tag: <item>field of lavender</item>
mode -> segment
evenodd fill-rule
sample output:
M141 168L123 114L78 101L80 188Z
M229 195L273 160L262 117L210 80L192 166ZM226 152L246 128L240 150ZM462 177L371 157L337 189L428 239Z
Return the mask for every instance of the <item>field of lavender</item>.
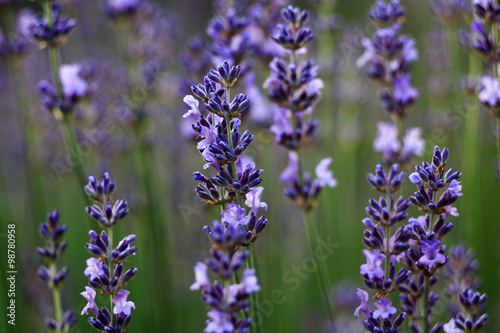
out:
M0 0L0 332L204 332L208 333L319 332L332 333L387 332L500 332L500 284L499 207L500 193L500 3L496 0L323 0L305 1L273 0Z

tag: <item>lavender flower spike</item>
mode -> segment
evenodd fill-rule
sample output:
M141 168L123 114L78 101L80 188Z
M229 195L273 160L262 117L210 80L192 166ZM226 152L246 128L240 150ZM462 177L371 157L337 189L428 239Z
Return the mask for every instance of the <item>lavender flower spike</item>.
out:
M68 226L59 224L59 212L55 211L48 214L46 222L42 222L40 226L40 232L45 242L44 248L38 248L37 253L49 266L41 266L38 271L38 276L52 291L54 306L54 318L46 318L45 323L48 328L56 331L63 332L67 331L76 324L76 319L73 310L67 310L64 314L61 304L60 288L68 274L68 270L66 266L59 270L57 267L57 261L67 248L68 242L62 240Z
M96 205L86 208L89 215L98 221L101 227L107 229L99 234L93 230L89 231L90 241L84 246L93 256L86 261L87 267L84 272L89 280L89 284L81 294L88 302L80 314L87 314L90 309L95 316L88 319L91 326L99 331L114 332L123 332L130 325L132 318L132 309L135 309L135 304L127 299L131 292L123 288L137 272L137 268L134 267L124 271L124 265L128 258L136 254L137 247L131 245L136 238L134 234L124 237L117 245L113 245L113 229L117 221L129 214L125 200L113 200L112 195L115 189L115 182L111 180L109 173L105 173L101 182L91 175L88 183L84 189L92 201L102 204L102 208ZM105 305L99 309L95 301L97 291L110 297L109 309Z

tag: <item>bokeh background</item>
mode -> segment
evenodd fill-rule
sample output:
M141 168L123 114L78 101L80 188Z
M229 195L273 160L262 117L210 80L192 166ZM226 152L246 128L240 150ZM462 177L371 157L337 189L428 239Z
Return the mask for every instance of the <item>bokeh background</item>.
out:
M115 228L116 238L134 232L137 236L138 253L130 262L140 270L128 286L135 305L131 332L202 332L206 318L206 309L197 292L190 292L194 264L207 256L210 244L202 227L219 217L218 207L207 207L196 198L192 173L202 169L203 162L195 149L195 142L184 135L180 119L187 108L181 101L189 81L202 79L203 68L199 77L183 66L183 56L193 35L210 43L205 31L209 21L228 1L213 2L205 0L157 1L153 24L156 64L160 73L154 83L157 92L152 96L145 87L139 87L126 97L124 89L136 51L128 42L127 35L103 15L96 0L67 0L62 2L64 13L78 20L78 26L61 51L63 63L82 62L92 71L91 94L78 106L73 123L87 176L109 171L118 184L115 197L129 200L130 214ZM333 170L339 186L324 191L314 215L323 237L335 243L335 249L327 259L331 281L330 290L336 300L336 321L328 322L313 272L296 273L309 257L301 211L282 194L283 186L276 181L288 162L286 151L275 144L266 122L244 121L243 126L253 132L256 138L248 152L263 170L264 201L268 204L268 226L255 245L257 274L263 290L259 294L265 332L361 332L358 320L351 316L356 306L355 287L363 287L358 268L364 259L361 252L364 211L368 199L377 195L366 182L366 176L382 158L372 148L377 122L390 120L377 99L377 86L354 64L361 51L360 39L372 35L375 29L366 15L373 1L365 0L316 1L292 2L311 12L311 22L317 37L308 50L321 68L319 77L325 82L322 98L315 111L321 126L318 136L304 151L309 170L324 156L334 157ZM77 333L94 331L79 313L86 303L80 295L88 281L83 273L88 255L84 247L90 228L99 229L86 215L84 209L86 204L57 122L41 103L36 84L50 75L46 50L39 50L34 46L20 62L0 57L0 194L1 332L44 332L43 317L52 315L50 292L35 274L41 262L34 250L43 244L37 229L48 211L59 209L62 223L68 225L69 248L60 261L71 270L62 292L64 309L73 308L78 314ZM421 95L404 125L422 127L427 146L423 160L429 160L434 145L450 147L451 155L448 165L463 172L463 196L456 205L461 216L453 219L455 228L447 239L448 244L466 243L476 249L481 268L478 273L483 282L481 290L489 295L488 311L491 315L484 332L498 332L500 328L496 315L500 312L500 222L500 184L495 175L495 121L488 112L477 107L472 115L465 106L470 99L463 89L464 77L472 67L481 68L479 56L469 52L459 41L460 29L467 29L467 18L445 25L433 11L434 1L402 0L407 12L403 31L416 39L420 58L412 67L414 83ZM5 324L6 291L6 232L8 223L15 223L17 230L17 307L15 328ZM16 0L13 5L0 7L0 25L6 36L13 31L16 13L26 7L40 14L38 3ZM130 113L125 99L147 100L140 128ZM254 67L256 84L265 96L262 84L269 75L267 64L257 59ZM234 1L237 7L268 5L268 1ZM412 184L404 186L405 195L411 195ZM470 135L478 137L474 146L469 143ZM418 213L413 206L409 215ZM478 125L469 125L476 118Z

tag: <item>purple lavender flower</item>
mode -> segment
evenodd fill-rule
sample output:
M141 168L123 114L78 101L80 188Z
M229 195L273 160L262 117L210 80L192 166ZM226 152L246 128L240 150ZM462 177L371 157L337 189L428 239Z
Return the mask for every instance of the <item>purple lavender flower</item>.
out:
M500 80L489 76L483 76L481 80L481 84L479 88L479 94L478 96L480 101L486 108L490 110L491 113L497 117L500 117Z
M442 254L438 252L441 242L436 239L431 239L430 241L424 240L421 243L421 250L423 255L416 263L417 267L418 265L424 266L426 270L431 271L435 269L441 265L445 264L448 258Z
M52 15L51 22L44 18L36 20L30 27L31 36L35 39L39 41L41 47L51 46L51 47L64 45L69 34L72 32L76 25L76 20L67 18L67 17L61 15L61 6L56 0L50 3Z
M385 256L379 252L379 250L370 251L365 249L363 252L364 256L366 257L367 263L360 266L360 274L367 277L367 279L372 280L375 278L380 279L384 279L384 271L380 264L385 260Z
M81 65L79 64L75 63L68 65L61 65L59 75L60 73L60 78L64 95L66 99L77 100L81 99L86 93L88 89L88 83L80 77Z
M134 308L135 310L135 304L131 301L127 301L127 298L130 293L129 291L123 289L118 292L118 294L113 298L113 302L115 305L113 308L113 313L119 316L127 316L131 315L131 309Z
M361 43L365 49L364 54L358 59L357 64L361 68L369 63L368 75L373 79L380 82L387 88L379 92L379 97L385 109L390 113L391 117L395 120L404 118L409 111L410 106L416 101L419 95L418 91L411 86L410 63L418 59L418 53L415 47L415 42L411 37L404 35L399 35L399 31L401 27L400 23L393 23L388 26L381 24L382 28L377 31L372 39L364 38ZM371 15L375 23L383 23L382 14L387 12L387 6L380 3L377 3L373 10L374 15ZM393 4L394 9L398 14L393 15L403 15L404 10L397 2ZM394 22L397 18L390 19L387 15L389 21Z
M85 287L85 291L80 294L88 301L81 314L88 314L89 309L93 311L96 317L89 317L89 323L97 330L101 331L122 332L130 325L132 317L131 310L136 305L131 301L126 300L131 292L124 289L126 283L138 272L136 267L124 271L124 264L130 256L134 256L138 248L130 244L137 238L133 233L123 238L117 245L113 244L113 227L117 221L129 213L124 200L114 200L111 196L115 188L115 183L111 178L109 173L105 173L101 182L91 175L88 183L84 188L90 199L103 205L102 209L96 205L86 208L89 215L98 221L100 226L107 229L99 234L92 229L89 233L91 240L85 246L90 253L95 256L88 259L84 273L89 279L89 287ZM96 289L105 295L109 295L114 305L112 310L105 307L99 309L95 302Z
M86 306L82 309L81 314L83 315L84 313L88 315L88 310L92 310L96 316L99 312L99 309L95 303L96 291L92 288L86 286L84 292L80 293L87 301L88 302Z
M382 1L377 1L375 5L370 9L369 15L370 19L381 27L388 26L396 22L400 22L404 19L405 9L399 5L399 0L393 0L389 3Z
M392 302L386 299L383 298L373 304L378 308L373 313L373 318L376 319L380 317L380 318L385 319L390 319L391 316L397 312L396 308L392 306Z
M48 214L46 222L42 222L40 226L40 233L43 238L45 243L44 248L37 248L37 254L47 262L48 266L41 266L38 271L38 276L52 291L54 302L54 317L57 319L45 318L45 324L49 329L61 331L67 331L76 324L76 320L73 310L67 310L64 314L61 304L61 298L59 289L61 288L68 274L68 268L64 267L59 270L56 265L57 261L67 248L67 241L62 240L68 226L59 224L59 213L57 210Z
M398 129L394 124L390 123L378 122L377 125L378 130L377 132L377 136L373 143L373 149L378 152L382 152L386 160L390 161L394 160L394 155L399 152L401 148L401 144L398 139Z
M251 298L252 316L259 326L254 293L260 290L254 270L249 268L242 273L241 282L224 287L217 281L211 283L208 274L208 269L221 280L226 282L236 277L250 254L250 251L238 251L238 247L249 247L268 224L265 216L257 217L259 208L268 208L262 200L263 188L259 186L262 181L260 177L263 171L256 168L255 163L243 154L255 137L247 131L241 133L241 113L247 109L250 103L248 97L243 94L236 95L231 101L229 94L230 88L235 84L242 73L241 66L231 66L227 60L219 66L209 71L202 84L192 86L192 92L203 104L204 111L200 111L198 100L188 94L183 100L191 109L184 115L194 120L192 127L199 136L197 148L206 163L204 168L217 174L209 178L199 172L194 172L194 179L200 182L195 189L199 197L210 205L222 205L221 222L215 220L211 227L205 226L204 228L213 245L208 259L203 263L197 263L194 268L196 282L191 285L190 290L201 290L203 300L212 308L208 313L209 318L204 332L233 332L235 328L244 332L253 323L250 317L238 319L237 313L241 311L248 312ZM215 39L226 28L220 20L214 20L209 31ZM234 16L230 22L244 26L244 22L234 21ZM251 209L248 214L244 205Z
M397 312L396 308L392 306L392 302L384 298L383 298L373 304L378 309L371 311L367 301L368 301L369 296L367 292L358 288L357 295L361 302L361 304L355 311L354 316L359 317L361 311L365 314L367 318L363 323L365 329L372 333L383 332L398 332L398 328L402 325L406 316L406 313L402 313L393 320L392 321L392 316Z

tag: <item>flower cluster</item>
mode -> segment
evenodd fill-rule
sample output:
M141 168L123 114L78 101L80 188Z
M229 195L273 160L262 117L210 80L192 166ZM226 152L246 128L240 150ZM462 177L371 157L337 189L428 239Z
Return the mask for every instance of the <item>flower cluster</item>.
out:
M384 107L395 121L403 118L408 114L411 105L415 102L419 95L418 91L411 86L410 63L418 59L418 55L414 39L406 35L400 35L401 22L404 16L404 9L400 6L398 1L395 0L388 4L384 1L378 1L372 8L370 12L370 17L379 27L372 39L364 38L361 43L365 49L364 54L358 59L357 64L360 67L369 64L368 75L373 79L382 84L385 88L379 92L379 97Z
M481 295L480 293L472 289L465 289L458 295L458 300L463 310L457 314L455 318L451 319L448 323L444 325L444 330L446 333L479 332L490 317L486 314L482 314L487 298L486 294Z
M227 332L246 332L252 324L252 319L246 314L249 310L250 305L249 298L252 293L260 291L254 269L245 268L239 281L238 272L243 266L250 255L250 251L237 251L238 245L245 234L242 230L233 224L221 224L216 220L211 228L205 227L213 243L210 253L210 257L204 262L198 262L194 268L196 281L191 286L190 290L201 290L203 301L212 309L206 314L209 318L205 329L206 333ZM216 280L212 283L209 277L209 269L221 282ZM240 282L228 284L234 280ZM245 313L245 316L237 316L241 313Z
M482 282L476 275L479 268L479 262L475 258L475 251L467 248L464 244L450 247L449 258L448 264L444 268L444 274L446 278L446 286L444 293L449 297L448 310L452 317L455 317L460 311L458 299L458 295L464 288L477 290L481 286Z
M320 90L323 86L322 80L316 77L318 73L318 68L312 60L298 62L298 56L306 52L306 46L314 37L312 30L305 26L310 14L295 7L290 6L282 10L282 16L286 25L278 24L278 34L272 38L277 44L286 49L291 57L291 63L280 57L274 58L270 64L271 75L264 84L265 88L269 89L268 97L276 106L270 110L275 121L269 130L275 135L275 141L289 150L289 164L280 177L280 181L288 184L285 194L294 201L303 209L309 211L317 206L316 200L324 186L336 187L337 182L332 172L327 169L332 162L332 158L324 158L316 167L316 179L312 179L309 173L302 174L299 150L315 133L318 127L318 122L310 117L320 96Z
M403 260L405 266L412 274L405 285L400 287L400 295L402 306L411 321L410 326L413 330L419 327L423 330L431 326L431 316L433 307L439 298L437 294L429 289L437 282L440 268L448 262L448 258L445 254L446 247L443 243L443 237L452 230L453 224L445 221L449 215L458 216L457 210L451 205L462 195L459 180L461 172L456 172L452 169L446 170L446 164L450 151L446 148L441 151L436 145L431 163L424 162L421 167L417 166L408 179L417 186L417 192L408 199L417 207L426 214L417 218L410 218L409 223L412 229L411 248L405 252ZM424 304L424 312L420 313L416 305L421 300ZM432 330L442 327L442 323L437 323ZM417 323L422 320L422 325Z
M60 94L54 86L46 80L42 80L39 84L38 88L42 95L41 99L43 104L52 112L59 111L65 114L71 114L76 105L86 94L89 88L87 82L81 76L82 66L77 63L66 65L60 66L59 73L59 79L61 83L62 94Z
M135 307L135 303L126 300L130 292L124 289L125 285L138 271L135 267L124 271L124 264L129 256L136 255L137 247L130 245L137 238L133 234L125 237L114 247L112 226L128 214L127 203L123 200L113 200L111 195L115 188L115 183L110 178L109 174L105 173L100 183L91 175L85 191L92 200L103 205L102 209L95 205L87 208L88 214L100 224L100 226L107 229L99 234L92 229L89 233L91 238L89 243L84 246L93 256L86 261L87 267L84 272L89 280L89 284L81 294L88 302L81 312L82 315L90 310L94 313L95 317L90 317L89 322L96 330L106 332L123 332L130 324L132 318L131 309ZM110 300L110 309L104 306L99 309L95 301L98 290L103 295L108 295Z
M496 1L484 0L474 0L473 5L477 19L472 20L470 34L472 48L481 55L484 62L492 67L492 74L481 77L481 83L479 87L479 99L483 106L491 112L496 117L500 117L500 95L498 91L500 84L497 67L499 62L498 53L499 41L494 37L497 33L500 14L500 6Z
M193 121L192 127L199 137L197 148L206 163L204 168L215 171L216 175L210 178L199 172L194 172L194 179L199 181L196 190L197 195L208 204L222 206L221 221L214 221L212 227L205 226L205 231L212 242L211 257L205 264L199 263L195 266L196 282L191 289L202 290L203 300L213 308L208 314L209 318L205 332L244 332L251 324L251 320L247 317L239 319L237 313L249 311L248 299L252 293L260 290L252 267L243 272L241 282L225 287L216 281L212 284L208 280L207 266L223 281L234 279L238 280L238 271L250 255L250 251L238 252L238 247L251 245L267 225L267 219L263 216L257 217L259 208L267 209L267 205L261 201L263 187L258 186L262 181L260 176L264 170L256 169L255 163L243 154L255 137L247 131L240 133L241 113L247 109L250 100L243 94L237 94L232 101L229 95L230 89L240 77L241 66L231 66L225 60L223 64L212 70L205 76L204 83L192 86L192 92L198 99L188 94L183 100L191 109L183 116ZM201 100L207 114L205 117L198 109ZM243 200L249 211L243 205Z
M392 123L379 122L377 125L378 130L377 132L377 136L373 143L373 149L378 152L382 152L384 164L391 165L397 162L401 163L401 165L406 165L411 162L413 155L420 156L423 154L425 146L425 141L421 138L422 130L419 128L410 128L406 130L406 134L402 139L402 145L398 138L398 129L396 125Z
M361 306L356 310L355 315L359 317L359 310L363 311L369 319L363 323L370 332L377 332L377 328L385 331L389 328L393 328L395 333L407 314L401 313L393 323L390 317L397 312L388 299L390 294L408 279L410 272L403 267L396 272L396 262L400 260L402 253L408 249L411 235L411 228L406 225L399 227L391 238L391 230L407 218L406 211L411 204L401 196L397 199L396 195L405 176L405 172L399 172L399 166L395 163L386 174L381 165L376 165L375 174L369 174L367 178L370 185L375 189L384 194L378 200L370 199L366 211L370 218L364 218L363 223L367 228L364 232L363 244L367 247L363 252L367 263L360 266L360 273L363 277L365 285L376 292L374 298L379 299L374 305L379 309L371 312L367 304L368 298L368 293L360 289L357 294L362 302Z
M356 294L361 302L360 306L355 311L354 315L358 317L360 316L360 311L364 313L367 318L363 323L365 329L372 333L385 332L397 332L399 327L403 324L406 314L402 313L393 319L393 315L397 313L397 309L392 306L392 302L390 300L383 298L374 303L376 310L371 310L368 304L369 296L367 292L359 288Z
M61 14L62 7L56 0L49 3L51 12L49 17L47 14L42 18L37 19L30 27L30 32L32 37L40 43L40 47L50 47L61 46L65 44L68 36L76 26L76 20L67 18Z
M63 313L62 312L60 295L59 291L68 273L68 268L64 267L58 271L56 264L58 259L66 249L68 244L67 241L62 241L63 237L67 230L67 225L59 225L59 212L55 211L47 215L47 220L40 225L40 232L45 242L45 247L36 249L38 254L49 266L41 266L38 271L38 275L52 291L54 300L54 306L55 318L46 318L45 323L48 328L54 331L61 332L66 332L77 322L73 310L69 310Z

